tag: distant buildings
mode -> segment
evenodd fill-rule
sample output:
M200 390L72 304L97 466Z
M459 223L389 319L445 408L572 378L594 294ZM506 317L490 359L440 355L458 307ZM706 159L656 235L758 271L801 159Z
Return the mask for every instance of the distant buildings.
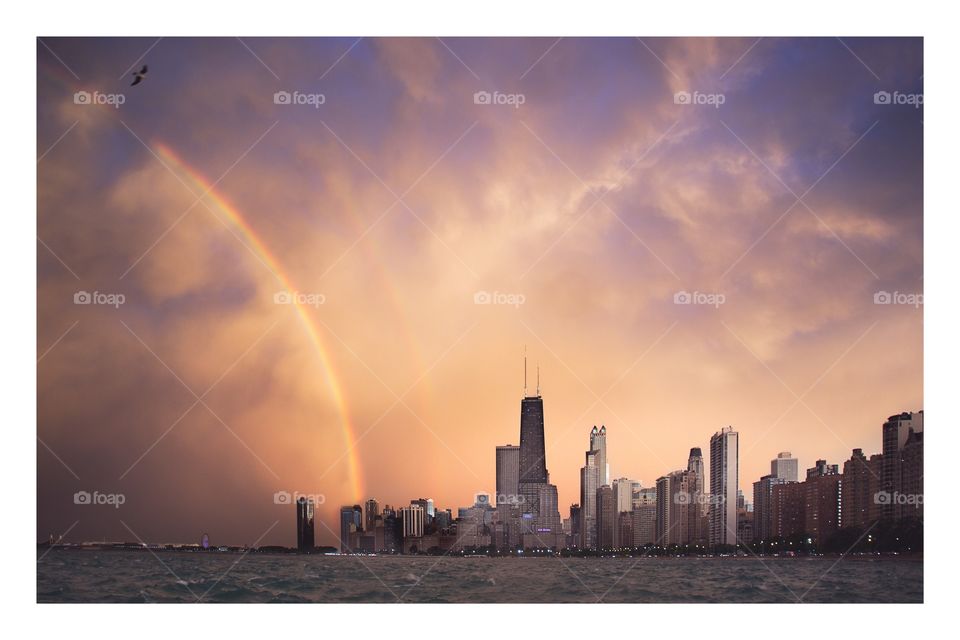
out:
M788 482L798 482L798 460L792 457L790 452L781 452L771 462L771 476L782 479Z
M343 506L340 510L340 548L342 553L351 553L359 549L359 535L362 530L362 509L359 504L351 506Z
M311 552L315 546L315 505L313 499L308 497L300 496L296 501L297 525L297 548L299 552Z
M509 445L496 446L496 505L515 503L519 494L520 447Z
M710 438L710 486L711 502L709 516L709 544L714 545L737 545L736 535L737 523L736 499L738 488L739 436L731 427L725 427Z

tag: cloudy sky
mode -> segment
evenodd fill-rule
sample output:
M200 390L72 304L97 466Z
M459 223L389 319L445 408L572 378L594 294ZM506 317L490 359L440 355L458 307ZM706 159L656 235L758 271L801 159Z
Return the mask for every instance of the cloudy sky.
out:
M547 465L564 507L579 500L578 474L592 425L607 425L610 471L650 486L726 424L740 431L740 486L748 493L779 451L792 451L804 469L820 458L840 464L854 447L879 452L881 423L892 413L923 408L922 295L922 41L909 39L179 39L43 39L37 43L38 137L38 539L70 530L66 538L195 542L206 531L215 543L295 544L293 508L273 501L278 490L322 495L318 543L333 543L337 508L372 497L396 505L423 496L453 510L494 487L494 446L518 441L525 346L532 389L538 362L546 417ZM73 504L77 491L124 494L123 506ZM130 74L145 63L149 72L135 87Z

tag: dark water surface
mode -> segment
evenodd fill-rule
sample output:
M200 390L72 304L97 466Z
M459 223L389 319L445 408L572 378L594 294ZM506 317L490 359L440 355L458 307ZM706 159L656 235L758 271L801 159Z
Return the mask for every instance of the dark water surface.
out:
M923 602L922 558L702 558L517 558L355 557L242 554L206 554L171 552L79 551L55 549L45 555L39 552L37 595L38 602L438 602L599 602L665 603L686 602Z

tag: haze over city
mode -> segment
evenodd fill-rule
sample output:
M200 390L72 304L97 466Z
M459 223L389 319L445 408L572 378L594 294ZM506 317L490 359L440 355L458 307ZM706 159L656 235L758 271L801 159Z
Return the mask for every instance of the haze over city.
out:
M791 451L803 470L819 459L841 464L854 448L880 452L880 425L892 414L923 409L922 305L923 281L922 110L881 96L922 94L921 39L320 39L47 39L37 48L38 78L38 538L69 531L69 540L196 541L205 531L216 544L293 544L292 506L274 504L276 491L319 494L317 544L337 544L338 507L372 498L400 506L425 496L444 509L470 505L476 493L495 491L494 446L518 441L525 349L530 388L538 365L543 400L547 464L562 512L579 499L579 472L592 426L606 425L610 477L629 476L648 488L728 424L739 432L740 487L747 492L780 451ZM73 504L77 490L124 494L123 509ZM78 95L121 96L121 101L86 104ZM129 73L150 64L142 83L131 87Z

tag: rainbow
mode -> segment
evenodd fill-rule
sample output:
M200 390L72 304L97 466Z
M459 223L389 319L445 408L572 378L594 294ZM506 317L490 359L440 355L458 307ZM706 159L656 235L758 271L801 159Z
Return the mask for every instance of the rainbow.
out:
M208 199L242 234L245 241L272 271L286 291L297 292L296 288L275 257L243 216L215 187L200 171L192 167L164 143L155 143L155 148L159 156L169 168L200 190L200 197ZM331 358L315 323L311 320L306 306L293 299L293 306L323 365L324 375L340 417L340 425L348 451L346 456L349 470L350 488L354 501L359 501L363 495L362 476L355 446L356 438L343 392L338 382Z

